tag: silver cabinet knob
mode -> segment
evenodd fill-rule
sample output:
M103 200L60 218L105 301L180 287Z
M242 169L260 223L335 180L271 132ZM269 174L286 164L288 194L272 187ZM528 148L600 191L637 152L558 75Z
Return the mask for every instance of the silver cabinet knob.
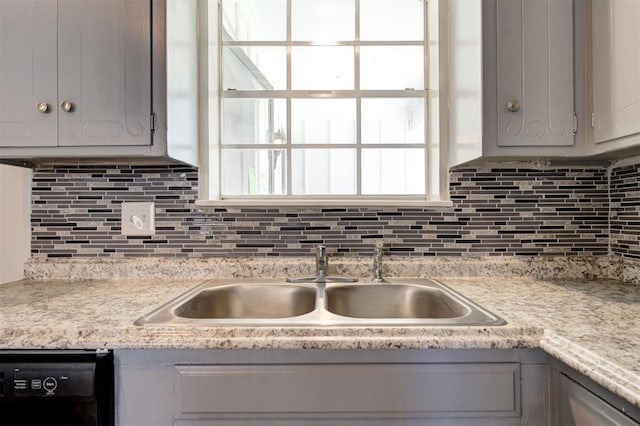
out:
M49 112L49 105L45 102L41 102L43 101L39 102L36 105L37 110L42 113L46 113Z
M66 112L71 112L74 108L74 106L72 102L68 101L62 101L60 105L62 110Z
M506 106L508 110L512 112L516 112L519 111L520 107L520 105L519 101L515 100L511 100L507 102Z

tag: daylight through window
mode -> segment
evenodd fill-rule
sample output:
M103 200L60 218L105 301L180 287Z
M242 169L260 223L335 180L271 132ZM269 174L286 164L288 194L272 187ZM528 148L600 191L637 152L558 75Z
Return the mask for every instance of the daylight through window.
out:
M219 129L209 138L218 138L216 158L220 165L217 176L221 198L263 197L281 199L321 198L325 199L392 198L438 200L439 183L438 104L438 55L437 2L420 0L221 0L218 17L219 63Z

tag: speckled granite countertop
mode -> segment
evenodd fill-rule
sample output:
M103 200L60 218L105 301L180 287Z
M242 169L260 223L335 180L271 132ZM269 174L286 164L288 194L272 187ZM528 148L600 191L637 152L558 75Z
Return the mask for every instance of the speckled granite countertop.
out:
M289 348L540 348L640 407L640 286L622 284L609 280L544 280L518 277L500 278L447 278L441 281L477 303L503 317L509 324L497 327L243 327L139 327L132 325L136 319L198 284L201 280L124 279L98 280L26 280L0 285L0 348Z

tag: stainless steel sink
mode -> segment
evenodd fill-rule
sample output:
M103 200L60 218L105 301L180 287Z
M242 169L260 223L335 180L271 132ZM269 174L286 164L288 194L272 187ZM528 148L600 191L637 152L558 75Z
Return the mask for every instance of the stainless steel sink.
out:
M347 285L326 289L326 305L329 312L342 316L358 318L458 318L468 314L470 310L459 301L437 288L408 284L387 285L374 284L370 285Z
M209 280L137 320L134 324L142 326L214 326L218 325L254 327L259 326L367 326L371 325L390 326L416 326L501 325L506 323L502 319L460 295L437 281L425 279L400 279L389 282L356 284L328 283L290 284L281 280Z
M179 317L190 318L268 319L293 317L305 314L315 310L316 290L311 288L298 286L239 284L241 285L228 285L202 290L174 309L174 314Z

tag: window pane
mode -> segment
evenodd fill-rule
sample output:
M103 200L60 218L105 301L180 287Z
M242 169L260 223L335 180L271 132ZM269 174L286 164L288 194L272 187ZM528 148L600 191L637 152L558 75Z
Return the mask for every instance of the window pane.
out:
M353 0L292 0L292 39L296 41L314 41L318 42L329 41L339 41L354 40L355 36L355 6Z
M374 90L378 89L401 90L408 88L418 89L424 89L424 51L422 46L364 46L360 48L361 68L361 88Z
M424 100L420 98L391 98L387 99L378 98L374 99L362 99L362 143L425 143L425 119Z
M361 0L360 3L361 10L360 14L361 20L361 40L423 40L424 36L423 31L423 2L419 0Z
M425 190L425 149L362 149L362 190L364 195L396 195L423 194Z
M222 144L261 144L282 143L286 138L285 132L286 126L286 101L282 99L222 99Z
M354 99L293 99L291 109L292 128L291 143L297 144L306 143L324 144L329 143L356 143L356 104Z
M282 47L233 46L223 48L223 86L225 90L230 88L238 90L286 90L286 48Z
M223 149L222 154L222 195L283 195L286 191L286 158L286 151L281 149L249 149L245 150L231 149Z
M222 0L222 9L223 40L228 41L281 41L286 39L286 0L262 0L258 1L248 0ZM210 7L215 6L213 3Z
M293 47L291 51L292 65L292 89L297 90L313 90L354 89L354 54L353 47L313 47Z
M356 151L352 149L297 149L292 151L292 193L298 195L321 195L352 194L356 193Z

